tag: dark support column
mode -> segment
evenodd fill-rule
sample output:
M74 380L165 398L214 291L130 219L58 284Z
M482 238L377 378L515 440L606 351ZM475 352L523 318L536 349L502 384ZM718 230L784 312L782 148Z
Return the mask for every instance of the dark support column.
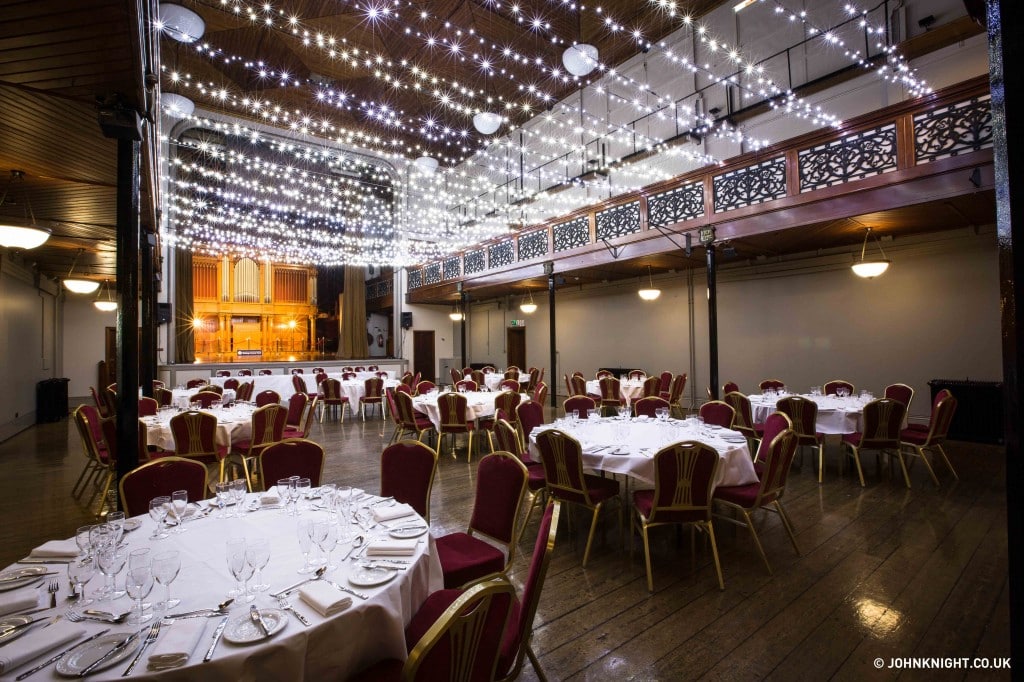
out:
M557 408L557 400L556 396L558 387L557 376L556 316L555 303L556 305L555 288L555 278L552 272L548 276L549 310L549 339L550 355L549 392L552 408Z
M460 325L461 366L459 369L461 375L461 369L468 366L467 360L469 358L466 347L467 340L466 337L466 321L468 314L468 294L464 291L460 291L460 305L463 315Z
M1020 428L1024 420L1024 404L1021 393L1020 372L1024 362L1024 351L1018 335L1022 325L1024 286L1015 276L1019 271L1024 279L1024 199L1024 139L1008 135L1012 116L1024 119L1024 76L1021 69L1008 68L1013 64L1020 64L1024 54L1021 41L1013 38L1024 25L1024 5L1010 0L989 0L987 10L994 151L995 190L1000 268L1003 352L1004 416L1008 550L1008 565L1011 657L1018 672L1014 674L1014 679L1020 678L1019 669L1024 663L1024 585L1020 582L1024 563L1020 542L1024 534L1024 497L1021 492L1021 484L1024 480L1024 464L1021 460ZM1017 168L1017 176L1010 175L1013 167Z
M139 365L139 379L143 395L153 397L153 381L156 377L156 341L155 288L155 235L146 233L140 248L141 264L140 296L141 300L141 319Z
M716 277L716 248L713 242L706 245L707 272L708 302L709 346L709 385L712 397L717 400L719 396L718 340L717 325L717 300Z
M111 106L100 110L99 122L105 136L117 139L116 251L117 291L118 307L116 325L118 402L116 411L117 429L117 472L118 480L138 465L138 398L140 351L139 336L139 287L140 183L141 145L143 121L137 112L116 102Z

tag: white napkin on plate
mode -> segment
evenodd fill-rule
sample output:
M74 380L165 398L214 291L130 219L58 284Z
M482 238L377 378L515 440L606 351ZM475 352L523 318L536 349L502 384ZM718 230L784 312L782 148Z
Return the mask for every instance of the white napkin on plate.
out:
M171 625L162 627L162 635L156 643L151 654L148 659L148 669L156 671L179 667L186 664L200 642L207 624L207 619L203 618L175 620Z
M74 538L63 540L51 540L33 549L30 554L31 557L40 558L74 558L78 556L79 552L79 548Z
M33 588L28 590L21 590L0 594L0 615L4 615L21 610L34 608L39 604L38 594L37 589Z
M407 504L402 503L393 505L374 507L372 511L375 521L380 522L384 522L415 514L415 510Z
M276 486L274 486L261 494L260 501L261 505L276 505L281 503L281 499Z
M373 542L367 547L366 556L410 556L415 554L418 539L382 539Z
M85 629L78 624L65 621L61 621L47 628L38 628L20 638L16 646L6 646L0 649L0 676L28 662L41 657L48 652L67 645L85 634Z
M301 600L310 606L323 616L328 617L347 609L352 603L351 598L342 594L335 588L321 581L314 581L300 588L299 595Z

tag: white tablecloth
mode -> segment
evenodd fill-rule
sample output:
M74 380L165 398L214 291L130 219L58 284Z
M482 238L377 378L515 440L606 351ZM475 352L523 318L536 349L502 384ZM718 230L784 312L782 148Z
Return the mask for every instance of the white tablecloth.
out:
M247 381L251 380L255 381L252 397L265 390L275 390L281 397L281 402L286 405L295 391L291 375L270 375L238 378ZM364 380L376 376L376 372L357 372L356 380L343 381L342 390L350 399L353 410L357 410L359 401L365 392ZM316 375L308 374L299 375L303 378L308 391L312 392L316 390ZM213 377L210 382L222 386L228 377ZM342 372L328 372L327 377L342 381L342 376ZM392 377L385 381L385 387L397 385L398 382Z
M341 388L342 394L348 398L350 402L350 407L353 412L357 412L360 408L361 401L365 393L365 380L356 379L354 380L341 381ZM400 382L394 379L386 379L383 386L384 390L397 386Z
M582 420L574 426L563 420L535 428L530 437L531 457L540 462L540 454L536 447L536 434L550 428L558 428L579 440L583 449L584 466L595 471L625 474L652 485L655 479L653 456L658 450L671 443L689 440L700 441L714 448L720 454L721 460L714 485L733 486L754 483L758 480L746 440L736 431L709 428L702 433L684 421L674 420L660 421L639 418L627 421L615 419ZM726 442L725 435L738 442Z
M198 649L185 667L154 673L146 670L149 647L130 679L179 680L343 680L380 658L406 658L404 629L428 594L443 587L443 576L431 535L425 535L410 560L409 568L384 585L373 587L353 587L348 580L357 563L347 560L327 578L369 596L367 601L352 597L352 607L326 619L304 604L294 592L289 600L312 624L307 629L289 613L285 628L267 641L241 646L222 640L211 662L201 662L220 618L209 618ZM143 516L141 528L124 536L130 550L149 546L152 552L174 549L181 553L181 571L172 585L172 596L183 600L174 612L215 607L236 584L226 568L225 539L266 537L271 543L271 560L261 576L273 593L303 578L297 571L303 560L297 540L297 526L300 519L328 519L326 511L308 511L298 518L270 509L247 513L243 518L219 519L212 515L186 523L186 532L158 541L148 540L155 523ZM81 622L88 635L110 626L113 632L135 632L140 626L127 624L111 626L96 622ZM132 658L89 677L95 680L118 680ZM277 601L264 592L253 602L261 609L278 608ZM230 610L230 618L247 617L249 605L236 602ZM52 665L33 676L32 680L59 680ZM59 612L66 608L67 584L62 578L58 598ZM102 584L103 576L97 573L86 589L91 594ZM348 550L349 544L339 544L332 557L337 562ZM156 585L149 598L153 602L163 597L164 586ZM43 657L12 671L12 677L42 661ZM113 605L121 612L128 609L128 600L123 598ZM386 525L409 525L411 517L406 517ZM18 646L17 639L4 647L10 651ZM64 574L64 564L49 568ZM109 603L100 603L90 608L107 609ZM46 603L45 592L39 602Z
M620 394L628 407L633 401L637 400L643 396L643 381L633 380L620 381ZM600 382L596 380L586 381L586 389L588 393L595 395L601 395Z
M484 382L487 389L491 391L497 391L500 383L504 380L504 373L495 373L484 374ZM522 390L525 386L529 384L529 373L523 373L521 372L518 379ZM465 378L472 379L471 375L467 375Z
M495 412L494 400L498 393L477 391L464 393L467 399L467 420L471 420L493 416ZM413 405L415 409L428 417L436 429L440 429L440 414L437 403L438 394L427 394L413 397ZM527 396L521 396L523 400Z
M255 407L250 404L243 404L235 403L229 407L207 410L219 418L216 433L216 443L230 448L233 442L251 437L251 418ZM177 414L177 410L160 410L156 416L141 418L147 429L147 443L168 450L175 450L175 445L172 433L169 425L171 418Z
M862 412L865 401L858 397L817 396L803 395L802 397L812 400L818 404L816 431L825 434L844 434L862 431ZM763 423L770 414L775 411L778 396L767 397L760 395L749 395L754 423Z

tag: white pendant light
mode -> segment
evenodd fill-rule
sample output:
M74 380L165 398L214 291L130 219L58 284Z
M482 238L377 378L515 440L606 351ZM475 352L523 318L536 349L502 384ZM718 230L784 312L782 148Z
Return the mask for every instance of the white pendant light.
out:
M453 321L461 321L465 318L459 307L454 308L449 314L449 318Z
M89 294L95 292L99 286L99 282L92 280L77 278L72 277L78 259L84 251L84 249L78 248L67 277L62 281L65 288L74 293L83 294Z
M168 116L178 119L186 118L194 112L195 106L194 102L186 97L176 93L161 93L161 102L164 113Z
M473 124L477 131L484 135L489 135L495 133L499 128L502 122L502 116L493 112L483 111L473 116Z
M648 266L649 280L649 288L642 288L638 290L638 296L645 301L653 301L659 298L661 293L661 290L654 287L651 272L650 266Z
M28 195L24 188L24 171L18 170L11 170L11 176L0 200L0 245L8 248L27 249L35 248L46 242L50 235L49 230L36 224ZM21 215L4 214L3 208L5 204L9 207L17 207ZM20 185L22 195L21 200L11 194L11 189L17 189L16 185Z
M537 304L533 300L532 289L529 294L529 299L527 300L524 299L520 306L520 310L525 314L531 314L535 312L538 308Z
M566 70L571 74L578 77L582 77L587 75L593 71L597 66L599 53L597 47L586 43L578 43L567 48L562 55L562 63Z
M878 259L866 259L866 247L868 239L872 232L870 227L867 227L861 253L860 259L852 264L851 268L856 275L863 278L870 279L881 275L886 272L892 262L886 258L880 242L875 237L875 241L879 248L882 258Z
M111 297L109 283L105 279L103 289L101 289L93 305L99 310L105 312L111 312L117 310L117 304ZM102 294L105 289L106 293L106 299L102 298Z
M421 156L414 161L414 165L423 173L429 175L433 174L437 170L439 163L436 158L428 156Z
M186 44L195 42L202 37L205 31L205 24L202 18L196 13L180 5L169 3L160 3L159 12L160 27L170 38Z

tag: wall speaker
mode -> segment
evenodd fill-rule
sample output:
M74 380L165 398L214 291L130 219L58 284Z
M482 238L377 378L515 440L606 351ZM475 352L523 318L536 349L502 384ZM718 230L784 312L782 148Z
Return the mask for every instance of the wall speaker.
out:
M172 321L172 307L170 302L158 302L156 311L157 325L169 323Z
M413 324L412 317L412 312L401 312L401 327L404 329L408 329L412 328Z

